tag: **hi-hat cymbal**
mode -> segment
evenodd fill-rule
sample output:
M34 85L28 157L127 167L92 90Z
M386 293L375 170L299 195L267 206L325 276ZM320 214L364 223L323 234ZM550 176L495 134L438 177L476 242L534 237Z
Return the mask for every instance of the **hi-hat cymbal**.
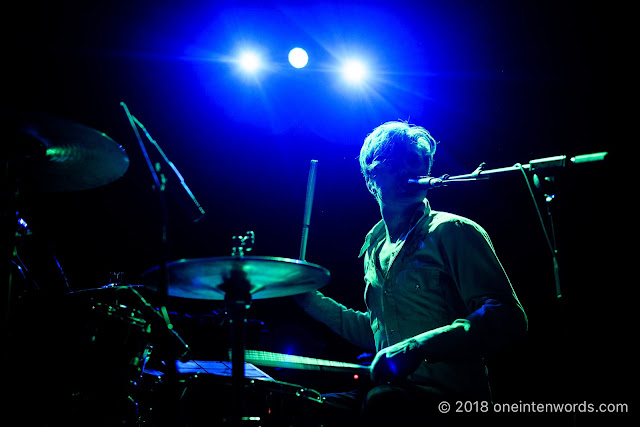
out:
M239 269L244 273L250 286L249 291L252 299L262 299L289 296L307 292L317 289L327 284L331 278L328 270L320 266L305 261L275 257L219 257L215 258L184 259L166 264L169 277L168 290L168 296L205 300L223 300L225 296L224 284L230 279L232 270ZM160 277L159 265L143 273L146 286L156 291Z
M60 192L90 189L111 183L124 175L129 166L129 159L124 149L106 134L76 122L41 114L19 118L17 133L19 138L18 144L39 144L37 160L32 166L32 176L28 177L35 182L38 189L48 192Z
M80 295L84 296L88 295L91 296L100 295L104 295L108 293L115 293L119 291L139 288L142 289L144 285L132 285L110 284L112 285L107 285L97 288L82 289L74 291L67 292L67 295Z

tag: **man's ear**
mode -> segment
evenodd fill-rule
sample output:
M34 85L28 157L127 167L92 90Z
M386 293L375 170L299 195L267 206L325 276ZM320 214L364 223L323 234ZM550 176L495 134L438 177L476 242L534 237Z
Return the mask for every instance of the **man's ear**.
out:
M373 182L372 180L367 180L366 184L367 188L372 195L377 198L377 188Z

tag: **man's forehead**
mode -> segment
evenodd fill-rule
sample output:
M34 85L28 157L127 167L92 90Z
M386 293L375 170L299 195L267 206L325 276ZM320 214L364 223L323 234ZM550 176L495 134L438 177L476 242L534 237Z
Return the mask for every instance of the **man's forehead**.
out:
M428 146L414 142L403 142L405 141L394 144L391 148L390 154L397 155L410 155L415 153L421 155L428 155L429 151Z

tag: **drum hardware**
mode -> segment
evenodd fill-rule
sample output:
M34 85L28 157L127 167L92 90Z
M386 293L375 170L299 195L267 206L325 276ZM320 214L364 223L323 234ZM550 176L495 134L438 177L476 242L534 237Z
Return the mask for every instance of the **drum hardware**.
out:
M121 281L100 287L69 292L64 296L71 309L79 310L68 313L70 323L68 329L77 329L78 338L84 338L78 342L70 342L72 351L82 355L81 362L67 362L69 371L66 376L71 384L71 399L69 403L75 415L79 420L86 416L105 417L110 422L128 424L138 424L142 416L139 405L141 394L140 386L145 364L151 355L152 347L152 322L144 308L136 299L136 289L141 285L124 285ZM76 321L83 318L83 322Z
M122 279L122 273L113 273L108 285L96 288L80 290L67 293L69 297L83 299L84 314L88 314L99 322L92 326L90 320L87 335L85 354L93 360L109 363L98 376L102 379L94 384L80 377L70 405L86 412L97 411L105 411L118 422L138 424L146 415L144 405L146 397L143 384L144 376L153 371L153 357L164 361L167 354L179 363L189 359L191 350L175 329L170 330L168 342L163 335L164 320L158 310L145 299L141 292L143 285L126 285ZM184 380L170 381L178 377L171 375L171 369L165 365L162 370L165 378L162 393L176 392L176 405L185 390ZM112 389L117 396L106 391L106 387ZM166 397L162 395L164 401L158 405L166 404Z
M251 303L251 284L243 267L240 263L244 255L245 245L249 236L251 245L256 241L254 232L248 232L246 236L237 237L241 245L232 250L234 260L231 268L220 287L225 295L225 303L230 307L231 313L232 348L232 373L231 420L232 424L240 426L245 416L246 403L244 394L245 368L244 352L245 346L245 322L247 318L247 312Z
M294 295L315 290L327 284L330 277L328 270L306 261L272 257L246 257L246 253L251 251L255 242L255 232L249 231L244 235L234 236L232 240L239 242L232 248L231 257L209 258L190 260L184 259L170 263L165 262L142 274L147 281L147 286L158 291L165 299L171 296L175 297L210 300L224 300L231 313L232 345L231 355L232 371L232 413L231 420L233 425L241 425L244 416L245 344L245 324L252 299L271 298ZM317 161L313 160L307 188L307 193L301 250L301 258L305 256ZM133 123L135 119L129 112L126 105L122 104L142 145L141 141ZM157 187L159 180L151 167ZM164 218L166 223L166 206L163 205Z
M13 265L20 267L20 262L15 261L19 238L31 233L20 215L22 196L29 192L67 192L91 189L109 184L123 176L129 167L129 159L124 149L106 134L76 122L44 114L22 114L10 116L11 123L10 128L11 135L0 153L0 218L0 275L2 279L0 291L3 295L1 308L2 328L5 338L12 336L12 302L15 298L12 280Z
M187 425L229 425L234 421L229 410L231 406L232 364L228 361L191 360L184 362L176 361L176 368L179 376L181 409L181 420ZM242 425L280 426L285 425L310 425L306 423L292 423L291 420L296 416L307 421L309 414L303 411L308 406L314 407L323 403L321 395L318 391L296 384L276 380L260 369L250 363L245 363L245 377L242 382L246 404L242 419ZM149 392L145 396L150 400L142 404L143 410L154 407L157 394L166 385L164 381L166 366L145 367L144 385ZM152 410L145 421L152 425L160 424Z
M245 252L251 252L255 243L255 233L252 231L247 231L246 235L240 235L232 236L232 240L237 240L239 244L232 247L232 257L241 257L245 256Z
M70 292L69 295L90 295L91 310L103 314L107 317L113 317L122 320L130 325L138 327L150 334L159 329L162 330L164 320L160 312L148 302L138 290L143 288L143 285L124 285L116 282L112 282L102 287ZM190 348L176 330L172 328L169 333L170 352L173 359L188 360L190 356ZM107 303L96 300L96 296L104 292L113 293L114 297L112 303ZM122 303L121 299L126 297L130 298L131 304Z
M150 324L145 318L140 309L121 301L125 298L132 298L125 292L137 288L142 288L142 285L124 285L121 279L124 273L110 273L121 278L115 282L112 277L107 285L100 287L80 290L68 292L67 295L74 296L84 296L88 298L88 304L91 310L104 316L116 318L130 325L140 328L145 332L150 333ZM105 302L108 298L109 302Z
M158 198L161 217L159 233L161 238L159 273L159 278L156 289L159 296L159 310L154 310L153 319L157 320L158 338L156 342L156 350L160 359L168 362L176 359L174 354L175 350L174 344L176 339L184 343L175 332L167 310L168 298L168 283L167 264L170 258L169 247L169 213L164 193L166 178L156 166L152 164L148 152L140 135L139 128L143 131L148 139L154 146L178 179L193 204L198 208L199 216L196 221L202 218L204 211L186 185L182 176L174 165L166 156L157 143L150 135L145 128L130 112L126 104L123 102L119 103L123 109L132 128L148 170L153 181L151 188L153 192ZM171 380L164 397L165 401L161 406L165 412L166 417L165 421L169 424L175 424L177 415L175 401L178 387L177 380L177 374L174 369L167 371L167 375ZM185 344L184 348L189 348Z
M244 358L244 329L247 318L246 314L253 298L271 298L293 295L314 290L328 283L329 275L327 270L305 261L271 257L244 257L251 250L256 236L251 231L244 236L234 236L238 243L233 249L231 257L185 262L189 285L178 286L178 295L169 295L177 289L168 281L170 275L180 270L179 265L173 270L167 265L168 251L163 251L163 261L157 269L158 273L155 289L161 296L160 310L149 305L136 288L141 286L123 284L122 277L117 277L107 285L99 288L76 291L68 294L90 296L91 311L142 332L145 337L134 344L145 344L145 348L130 359L128 365L136 375L144 371L152 351L159 353L162 360L183 360L189 352L188 347L171 326L166 308L166 297L173 296L211 300L224 300L230 308L232 332L232 420L239 423L243 418L243 390L250 385L258 384L253 380L247 381ZM123 149L107 136L77 123L51 118L42 118L36 126L29 122L19 130L30 142L37 142L37 152L28 160L38 167L28 169L37 172L27 177L42 191L75 191L99 187L120 178L128 168L129 160ZM189 268L198 268L203 266L219 270L212 275L221 282L207 283L203 290L194 285L195 274ZM163 197L160 193L163 209L163 250L167 245L167 215ZM93 293L97 293L100 297L111 292L116 295L115 304L95 299ZM122 303L120 295L136 295L139 305ZM296 390L294 394L299 397L315 395L298 386L293 385ZM137 386L139 378L127 371L130 386ZM158 335L153 347L147 338L152 331ZM164 377L172 384L173 370L169 367ZM154 185L154 190L161 192L163 185ZM128 395L128 400L137 406L135 399ZM129 115L129 119L141 125L134 117ZM159 182L157 175L154 170L155 183Z
M114 305L97 302L91 307L96 311L103 312L106 316L110 316L129 323L134 326L141 328L147 332L150 332L150 326L147 321L143 318L142 313L137 309L131 308L123 304Z
M244 411L245 351L245 324L247 320L247 313L253 299L284 297L315 290L327 284L330 278L329 272L324 268L305 261L273 257L249 257L244 254L250 252L255 241L255 233L249 232L242 236L235 236L233 240L237 245L233 248L231 257L207 258L175 261L167 264L168 287L167 292L169 296L182 298L206 300L224 300L231 316L232 349L231 354L232 378L232 417L235 424L240 424ZM160 267L155 267L142 274L145 282L150 289L158 290Z
M172 356L172 360L176 359L182 361L189 359L191 351L189 347L176 330L173 328L168 332L169 338L169 343L170 347L169 350ZM130 288L131 292L135 295L143 308L152 320L151 320L150 324L161 324L160 328L164 328L164 319L159 311L154 307L134 288Z
M234 246L231 257L201 260L181 260L174 268L166 264L167 252L159 268L155 288L163 297L174 296L207 300L224 300L230 308L233 352L231 365L233 420L239 422L244 416L242 410L244 389L263 383L256 379L247 379L244 358L244 329L252 299L271 298L293 295L314 290L329 282L328 270L305 261L272 257L246 257L255 240L255 235L249 231L246 235L234 237L238 244ZM129 159L123 148L105 134L74 122L46 116L39 116L19 124L19 134L36 148L28 157L29 167L25 180L35 183L35 189L48 192L77 191L99 187L119 179L128 169ZM173 328L169 320L164 297L159 310L151 306L137 290L143 286L124 284L121 273L115 273L108 285L97 288L66 292L70 295L89 297L91 312L115 322L126 329L133 329L145 335L133 344L145 346L128 360L127 369L120 367L118 377L125 373L132 390L127 391L127 400L137 408L135 394L152 352L159 353L162 360L177 360L176 365L187 358L189 348ZM271 392L283 393L285 388L292 395L318 401L314 392L292 384L272 381L267 384ZM196 270L202 267L215 270L203 288L195 284ZM186 274L188 285L184 282L175 287L165 279L175 273ZM90 342L103 348L110 347L95 330ZM75 395L81 400L97 390L82 390ZM166 247L166 206L164 206L163 241ZM136 303L123 302L124 295L136 297ZM170 367L164 375L168 381L172 375ZM105 295L114 298L115 302L101 300ZM163 185L154 185L154 190L163 191ZM159 334L157 340L149 338L153 334ZM114 365L102 373L113 372ZM134 117L129 118L142 126Z

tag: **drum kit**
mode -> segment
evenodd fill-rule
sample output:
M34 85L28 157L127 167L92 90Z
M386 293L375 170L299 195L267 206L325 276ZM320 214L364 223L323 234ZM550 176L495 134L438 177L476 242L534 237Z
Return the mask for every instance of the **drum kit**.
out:
M118 386L92 388L90 379L84 384L91 392L74 391L83 402L90 401L86 411L70 410L82 416L97 416L109 413L112 421L128 424L164 424L168 420L179 426L189 413L189 425L207 424L252 425L291 425L291 420L273 414L273 404L265 403L265 395L283 400L290 398L321 405L320 394L304 387L275 380L245 359L245 325L252 300L285 297L316 290L329 283L330 275L327 269L300 259L274 257L248 256L255 236L250 232L245 236L237 236L231 256L190 259L161 263L142 274L141 285L128 284L117 274L104 287L66 292L66 296L82 302L82 310L74 312L72 321L84 325L90 323L89 316L97 316L108 321L118 339L104 339L109 333L94 330L88 334L95 350L109 366L104 377L119 376L118 380L103 378ZM129 167L129 158L123 147L103 133L75 122L43 115L35 115L19 122L17 144L3 154L3 236L3 279L3 328L10 337L12 330L13 301L16 292L14 260L20 234L16 232L16 221L23 221L19 214L19 193L24 184L43 192L67 192L92 189L114 182L123 176ZM170 322L165 303L170 297L185 301L223 301L230 312L231 339L230 360L212 361L198 360ZM185 394L195 395L200 388L219 391L226 400L223 408L204 402L216 411L200 410L198 421L184 402ZM124 361L113 360L123 354L113 349L123 345L129 349ZM148 303L146 291L151 295L160 294L159 305ZM115 393L123 395L125 404L121 405L108 397ZM8 349L3 356L9 358Z

